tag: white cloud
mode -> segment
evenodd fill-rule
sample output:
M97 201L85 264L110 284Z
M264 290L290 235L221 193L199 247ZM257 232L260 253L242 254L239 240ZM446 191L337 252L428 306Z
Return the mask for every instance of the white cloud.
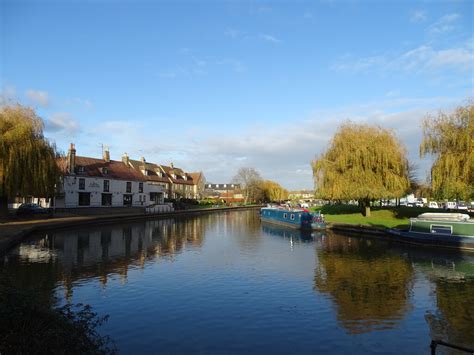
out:
M423 22L427 20L427 15L425 11L421 10L415 10L417 11L413 11L410 15L410 21L414 23L418 23Z
M78 105L88 110L92 108L93 106L93 104L91 100L87 99L81 99L83 98L75 97L77 98L68 99L64 102L68 105Z
M419 159L418 150L421 139L421 130L420 123L423 117L436 109L449 107L460 102L459 98L432 97L422 98L395 97L334 110L316 111L307 119L294 120L290 123L277 125L271 128L256 126L249 127L243 132L227 132L217 136L210 136L195 140L174 141L163 139L158 145L152 143L146 154L148 161L167 162L172 161L178 166L190 171L203 170L208 180L216 183L230 181L238 169L243 166L255 167L265 178L274 180L291 189L311 188L313 183L310 163L318 153L323 152L339 125L348 119L361 123L377 124L394 130L407 147L410 159L418 162L420 179L424 179L430 161Z
M474 67L474 53L471 47L470 40L456 47L446 48L435 48L430 45L421 45L417 47L401 53L386 53L374 56L359 58L355 58L351 56L345 56L330 68L334 71L356 73L370 73L377 72L384 75L396 72L397 76L400 72L409 73L418 73L440 71L447 69L462 72L471 72Z
M281 43L282 41L271 35L267 34L260 34L259 33L258 38L264 41L270 42L273 43Z
M276 181L290 189L312 188L313 184L310 162L319 154L323 152L339 125L348 119L360 123L376 124L393 130L407 147L410 159L419 165L418 175L423 180L429 167L429 160L419 160L418 150L421 139L421 120L428 113L436 113L438 109L449 110L463 101L458 97L404 97L398 94L365 103L342 108L315 111L305 118L296 118L284 123L267 126L255 124L243 130L225 130L215 135L199 128L188 127L178 135L172 127L163 126L158 137L154 128L160 122L178 121L178 118L155 118L151 127L143 121L112 120L102 123L84 134L81 150L97 152L97 141L110 145L112 154L119 159L122 152L128 152L129 156L134 159L144 156L147 161L165 164L172 162L187 171L203 171L208 181L218 183L230 181L240 167L247 166L256 168L264 178Z
M72 135L78 133L80 128L78 123L70 114L66 113L55 113L45 120L45 130L47 131L56 133L61 132Z
M50 101L49 95L47 91L33 90L31 89L26 91L26 96L33 104L38 105L42 107L46 107L49 105Z
M431 34L442 34L450 32L456 28L455 23L460 17L460 15L455 13L451 13L453 14L448 14L443 16L429 27L428 30Z

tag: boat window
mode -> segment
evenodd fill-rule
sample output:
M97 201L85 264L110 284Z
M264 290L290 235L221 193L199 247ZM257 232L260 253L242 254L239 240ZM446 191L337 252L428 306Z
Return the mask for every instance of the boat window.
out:
M295 218L294 214L291 214L290 217L291 220L294 220Z
M452 226L442 225L430 225L430 227L431 233L442 234L452 234Z
M287 219L287 213L284 213L283 218L286 219Z

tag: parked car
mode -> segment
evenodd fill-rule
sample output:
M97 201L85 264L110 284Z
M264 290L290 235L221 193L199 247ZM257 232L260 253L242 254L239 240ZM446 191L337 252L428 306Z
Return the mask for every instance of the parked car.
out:
M428 208L437 209L439 208L438 203L434 201L430 201L428 205Z
M52 210L49 208L44 208L37 204L33 203L26 203L20 205L15 213L19 216L45 215L48 216L52 214Z
M457 209L460 210L468 210L468 207L465 202L459 202L457 205Z
M420 199L418 200L414 203L415 205L415 207L424 207L424 204L422 200Z

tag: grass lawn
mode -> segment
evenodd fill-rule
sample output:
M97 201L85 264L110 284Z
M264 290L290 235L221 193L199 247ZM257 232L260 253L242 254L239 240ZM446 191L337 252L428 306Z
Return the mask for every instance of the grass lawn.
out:
M405 227L409 224L409 218L418 216L419 214L427 212L443 212L443 210L411 207L386 207L382 208L376 207L371 208L371 217L365 217L362 215L358 206L348 205L329 205L316 208L313 210L319 210L325 215L326 221L330 222L367 225L384 228L391 228L396 227L400 228Z
M325 214L326 221L330 222L343 223L355 224L368 225L376 227L389 228L407 226L409 222L409 218L405 217L397 218L395 212L391 210L376 210L371 212L371 217L364 217L360 212L356 213L340 214Z

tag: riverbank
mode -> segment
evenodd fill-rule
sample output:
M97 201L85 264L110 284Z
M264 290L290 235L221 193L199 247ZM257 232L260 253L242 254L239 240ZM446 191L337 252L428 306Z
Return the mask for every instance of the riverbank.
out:
M160 219L195 215L218 212L239 210L258 209L263 206L258 205L251 205L247 206L221 207L192 209L153 214L137 213L123 213L106 215L84 216L76 216L54 217L45 219L25 220L16 220L0 224L0 254L4 253L11 248L20 243L32 233L78 226L104 224L108 224L116 222L127 222L150 219Z

